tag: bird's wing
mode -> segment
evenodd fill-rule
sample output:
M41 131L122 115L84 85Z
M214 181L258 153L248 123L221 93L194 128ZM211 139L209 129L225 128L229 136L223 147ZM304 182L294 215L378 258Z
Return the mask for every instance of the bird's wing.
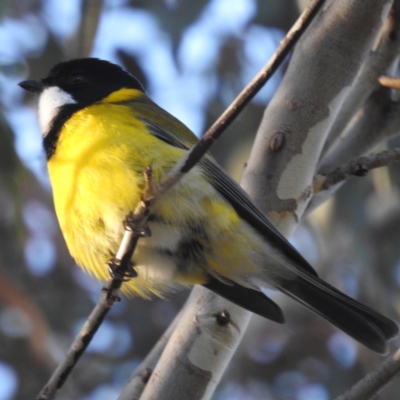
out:
M263 317L279 323L283 323L285 322L283 314L279 306L262 292L241 286L233 282L229 285L225 284L217 279L210 276L207 283L203 284L203 286L216 293L222 297L246 309Z
M313 275L317 276L316 272L310 265L288 241L261 210L258 208L247 194L220 166L209 159L205 159L200 164L210 179L212 184L231 204L239 216L254 228L287 257L293 263L295 267L304 270Z
M243 189L217 164L210 158L203 158L199 164L204 171L210 182L216 189L216 190L228 200L240 217L248 223L254 228L287 257L293 264L297 268L315 276L317 276L316 272L309 264L287 240L266 216L259 209ZM156 123L147 119L142 119L146 124L151 134L163 141L173 146L184 149L188 149L187 145L181 142L176 134L168 133L166 130Z
M203 169L210 182L230 203L241 218L247 222L269 241L275 245L299 271L297 279L283 279L277 289L286 294L323 317L357 340L378 353L385 354L387 350L388 341L398 335L399 329L395 322L342 293L335 288L318 278L317 274L304 258L294 249L286 239L257 207L248 196L210 157L206 156L199 164ZM209 280L204 286L244 308L277 322L283 322L283 316L279 307L263 293L234 284L228 285L211 276ZM150 123L149 130L161 140L179 148L185 148L189 146L180 141L180 137L174 132L170 134L159 126Z

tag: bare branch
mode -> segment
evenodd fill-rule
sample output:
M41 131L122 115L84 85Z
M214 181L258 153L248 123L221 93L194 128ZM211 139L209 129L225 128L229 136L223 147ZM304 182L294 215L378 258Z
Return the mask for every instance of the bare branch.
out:
M325 0L313 0L301 15L282 41L277 49L270 59L256 76L242 91L235 99L232 103L207 131L202 138L188 153L185 157L181 159L173 169L166 180L160 186L166 188L173 184L182 177L183 174L188 172L211 147L214 143L270 78L292 49L311 22Z
M135 400L139 399L157 363L178 323L179 319L184 311L181 310L155 345L131 376L122 390L117 400Z
M50 400L55 398L56 393L63 385L77 362L86 349L96 331L97 331L108 312L114 303L118 298L118 290L113 290L109 291L106 284L102 291L100 299L73 342L66 354L63 361L58 366L49 380L38 395L37 400Z
M357 112L347 130L333 151L327 155L320 167L318 173L319 175L329 173L342 165L349 163L356 158L361 157L370 152L381 142L400 133L400 103L392 100L390 96L390 89L382 87L372 94L368 100L361 109ZM340 184L332 186L326 190L316 192L307 207L304 217L310 213L329 198L340 186Z
M368 100L353 118L351 122L332 152L328 154L321 164L319 168L320 173L328 172L341 165L349 162L353 159L364 155L372 151L376 145L400 132L400 118L399 113L400 107L400 103L392 100L391 97L390 89L382 87L372 94Z
M314 193L317 193L326 190L335 185L346 180L347 179L354 176L364 176L372 169L390 165L400 161L400 147L398 147L393 149L384 151L379 153L360 158L342 166L330 172L323 174L318 174L314 180Z
M390 73L395 65L400 51L400 0L395 0L389 15L384 24L378 38L373 50L369 54L358 73L342 106L337 116L326 141L322 155L328 153L337 139L343 132L346 126L356 112L374 91L379 90L379 86L378 78L385 73Z
M242 91L228 108L209 129L204 136L218 138L220 130L224 131L265 84L281 64L305 31L318 12L325 0L312 0L308 6L303 12L281 42L278 48L263 68Z
M400 372L400 350L397 350L394 354L383 362L374 370L368 374L348 391L344 394L335 399L337 400L366 400L371 399L390 382L397 377Z
M245 173L247 190L280 230L287 234L291 233L302 216L311 196L314 175L327 134L334 121L351 84L374 41L389 11L390 1L357 1L337 0L328 2L322 13L318 15L297 45L284 78L277 92L266 109ZM270 146L278 134L281 138L279 146ZM259 185L263 180L265 185Z
M139 400L160 399L178 399L205 400L211 396L224 371L235 351L246 328L252 314L242 308L227 301L214 293L196 285L191 294L179 323L172 335L142 395ZM174 379L178 376L178 380Z
M383 86L394 89L400 89L400 78L396 77L382 76L379 79L379 83Z

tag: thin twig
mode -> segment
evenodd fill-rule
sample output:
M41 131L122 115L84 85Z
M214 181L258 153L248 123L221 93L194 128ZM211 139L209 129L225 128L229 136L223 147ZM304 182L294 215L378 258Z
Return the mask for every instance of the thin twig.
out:
M379 83L383 86L394 89L400 89L400 78L398 77L381 76L379 79Z
M102 291L100 299L86 321L67 352L63 360L58 366L49 380L38 395L37 400L50 400L54 398L58 389L62 387L80 357L84 352L110 309L118 297L118 289L114 290L109 290L109 281Z
M366 400L371 399L390 382L397 377L400 372L400 350L397 350L395 353L384 361L376 368L368 374L344 394L335 399L337 400Z
M66 357L53 374L49 381L39 394L38 400L49 400L53 399L58 389L62 386L104 319L114 303L119 299L118 292L130 267L130 262L137 243L142 234L146 229L147 219L151 205L193 168L232 122L257 93L277 69L310 23L325 0L313 0L288 33L272 57L260 72L245 88L222 115L211 127L197 144L189 150L161 182L156 193L151 193L151 202L146 199L141 201L133 214L133 219L135 223L135 229L126 229L114 263L118 267L116 277L108 282L103 289L101 298L68 351ZM146 171L151 173L151 167ZM151 178L147 182L151 182Z
M397 147L390 150L386 150L379 153L368 155L370 156L361 157L349 163L339 167L332 171L325 174L318 174L314 179L314 194L326 190L339 183L353 176L364 176L372 169L390 165L400 161L400 147Z
M169 175L168 179L164 181L165 188L173 185L198 162L201 157L209 150L214 143L258 92L264 85L281 64L292 49L311 22L324 2L326 0L313 0L303 12L284 38L275 52L269 60L261 70L245 88L241 92L230 105L208 130L197 144L178 162Z
M71 372L90 342L113 305L120 300L119 295L119 289L127 276L131 276L135 271L129 272L132 267L130 261L139 239L146 230L147 219L154 195L152 185L152 172L150 166L144 171L146 186L142 198L134 211L129 217L129 221L124 221L125 229L121 244L115 257L110 263L110 267L114 277L108 281L102 289L100 299L72 343L63 360L58 366L46 384L38 395L37 400L50 400L54 399L58 389L62 387Z

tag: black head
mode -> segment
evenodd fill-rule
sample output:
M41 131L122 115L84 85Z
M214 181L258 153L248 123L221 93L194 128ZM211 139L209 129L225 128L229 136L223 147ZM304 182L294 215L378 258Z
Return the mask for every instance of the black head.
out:
M69 93L78 104L90 104L99 101L114 91L123 88L130 88L144 91L143 87L137 79L119 66L110 62L94 58L81 58L60 63L53 67L46 78L36 81L25 81L18 84L26 90L39 94L45 89L51 87L59 87L65 92Z
M60 63L53 67L48 76L40 80L31 80L18 83L22 88L29 91L40 95L38 111L40 124L43 136L43 142L48 160L55 152L60 131L65 122L76 112L85 107L100 101L113 92L123 88L137 89L143 92L143 87L135 77L117 65L94 58L83 58Z

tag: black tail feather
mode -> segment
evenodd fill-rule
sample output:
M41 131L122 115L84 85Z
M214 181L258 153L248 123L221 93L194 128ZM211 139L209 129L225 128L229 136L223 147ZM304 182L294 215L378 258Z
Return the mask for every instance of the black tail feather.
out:
M316 277L313 276L308 279L302 277L298 277L293 280L286 280L277 288L286 294L321 316L358 341L372 350L382 354L386 354L388 341L398 335L399 329L398 325L393 321L385 317L374 310L362 304L342 293L327 283Z
M356 301L322 280L315 276L306 276L308 277L298 276L292 280L285 280L276 288L321 316L356 340L377 353L386 354L388 350L388 342L399 334L399 327L395 322L372 309ZM256 314L279 323L284 323L284 316L279 306L260 291L249 289L234 283L228 285L210 276L208 282L204 286L230 301Z
M284 316L279 306L260 291L249 289L234 283L230 285L225 284L214 278L210 277L208 282L203 286L218 294L222 297L246 309L263 317L279 323L284 323Z

